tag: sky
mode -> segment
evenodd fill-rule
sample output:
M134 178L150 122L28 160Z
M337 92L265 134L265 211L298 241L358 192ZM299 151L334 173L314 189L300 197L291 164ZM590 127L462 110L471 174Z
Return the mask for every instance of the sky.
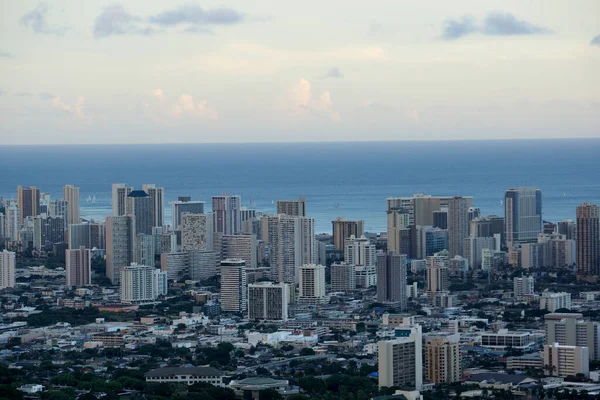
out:
M600 0L459 0L287 1L271 0L179 1L134 0L118 3L110 0L60 1L0 0L0 144L188 143L221 142L281 142L600 137Z

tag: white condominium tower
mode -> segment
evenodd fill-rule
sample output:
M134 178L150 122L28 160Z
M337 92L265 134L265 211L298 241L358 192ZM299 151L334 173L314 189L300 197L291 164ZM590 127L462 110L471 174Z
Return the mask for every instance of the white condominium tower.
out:
M271 279L278 282L298 283L297 269L300 265L307 264L313 264L316 260L316 245L314 235L314 219L306 217L295 217L282 214L275 216L263 216L263 234L266 238L265 242L269 244L270 250Z

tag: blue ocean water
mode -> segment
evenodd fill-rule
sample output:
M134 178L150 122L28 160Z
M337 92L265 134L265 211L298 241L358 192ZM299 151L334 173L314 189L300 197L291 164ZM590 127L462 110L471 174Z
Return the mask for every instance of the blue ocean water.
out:
M165 188L165 202L174 200L179 196L191 196L195 200L205 200L210 210L211 196L223 193L240 194L244 205L268 213L275 212L274 200L306 197L308 214L316 219L316 232L331 232L331 221L337 217L365 220L368 231L385 231L385 197L409 196L415 193L474 196L473 205L481 208L483 214L503 215L502 199L505 190L510 187L535 186L542 189L544 219L554 221L575 217L575 207L586 200L600 205L600 139L461 141L310 143L145 145L0 146L0 197L16 198L16 185L34 185L51 194L53 199L61 197L64 184L73 184L80 187L82 217L101 220L111 213L111 183L122 182L139 189L143 183L153 183ZM165 210L166 223L170 223L170 205ZM95 203L87 202L88 196L97 198Z

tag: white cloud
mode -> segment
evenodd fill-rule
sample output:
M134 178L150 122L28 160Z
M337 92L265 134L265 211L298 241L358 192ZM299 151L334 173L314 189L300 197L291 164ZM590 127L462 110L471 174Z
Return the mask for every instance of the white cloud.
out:
M152 119L157 122L165 122L165 118L178 118L189 117L207 120L217 120L219 116L218 112L208 106L208 103L206 99L194 100L193 96L189 94L181 94L176 101L171 103L164 94L161 89L154 89L151 93L152 97L159 103L152 106L148 103L144 103L145 108L149 110ZM160 116L161 114L165 116L162 119Z
M328 118L334 121L340 121L340 114L334 110L330 92L328 91L323 91L317 99L313 99L311 85L309 81L304 78L302 78L291 87L291 96L293 104L293 109L295 114L304 115L321 115L325 114Z
M81 119L87 118L84 112L84 96L78 96L76 102L72 105L63 102L59 96L54 96L51 100L52 105L56 108L60 109L66 112L74 115Z

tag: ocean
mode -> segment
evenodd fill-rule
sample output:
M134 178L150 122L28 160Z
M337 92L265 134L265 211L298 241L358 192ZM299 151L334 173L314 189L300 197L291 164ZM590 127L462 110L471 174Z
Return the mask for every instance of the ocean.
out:
M331 221L338 217L365 220L365 229L374 232L386 231L386 197L410 196L416 193L473 196L473 206L481 208L482 214L505 215L502 203L504 191L510 187L535 186L543 190L543 218L552 222L574 217L576 206L584 202L600 203L600 139L559 139L553 140L453 141L227 144L0 146L0 197L15 198L17 185L35 185L55 199L61 197L64 184L73 184L80 187L82 218L102 220L111 213L111 183L121 182L139 189L143 183L152 183L165 188L165 222L170 223L170 207L167 203L181 196L191 196L193 200L206 200L206 209L211 210L211 196L226 193L241 195L243 205L267 213L275 213L275 200L307 197L307 214L316 219L316 232L331 232Z

